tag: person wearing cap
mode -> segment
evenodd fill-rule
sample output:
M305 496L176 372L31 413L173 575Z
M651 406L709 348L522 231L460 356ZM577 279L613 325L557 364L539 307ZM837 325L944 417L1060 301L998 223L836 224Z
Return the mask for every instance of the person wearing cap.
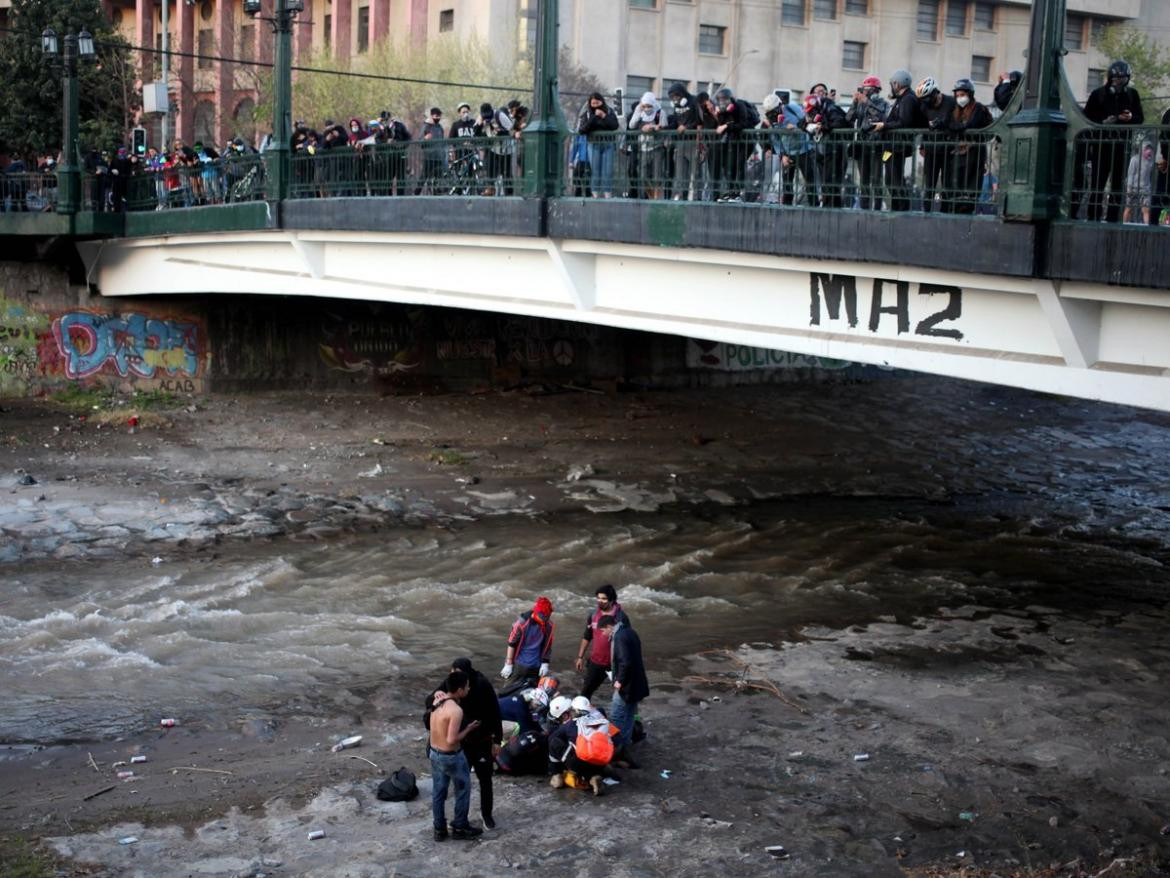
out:
M620 730L614 737L615 762L624 762L632 768L638 767L630 752L634 725L639 704L650 695L650 691L643 661L640 639L634 630L610 615L599 620L599 629L610 629L612 678L614 691L608 719Z
M612 584L604 584L595 591L596 607L587 617L575 664L576 669L584 674L581 690L581 695L589 699L605 680L610 669L610 641L607 634L599 631L597 622L604 616L620 616L626 624L630 624L628 617L618 602L616 590Z
M506 659L499 676L508 683L500 694L510 694L520 689L533 686L538 678L548 675L549 661L555 633L555 624L552 619L553 607L550 600L544 596L539 596L534 604L532 610L521 613L511 628L507 643Z
M495 757L498 753L503 740L500 708L496 693L486 675L473 668L471 658L459 657L451 662L451 671L461 671L468 676L470 687L468 695L462 700L464 726L478 720L479 725L463 739L461 747L468 762L477 777L480 793L480 805L484 826L494 830L492 776Z

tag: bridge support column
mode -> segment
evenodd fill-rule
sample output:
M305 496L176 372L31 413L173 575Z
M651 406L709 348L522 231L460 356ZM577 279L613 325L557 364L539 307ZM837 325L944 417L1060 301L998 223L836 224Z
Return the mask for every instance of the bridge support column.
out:
M533 118L523 135L524 163L524 196L533 198L558 196L563 191L563 173L565 158L564 140L567 128L559 100L558 73L558 48L559 0L540 0L537 28L537 49L534 67L534 95Z
M1005 159L1001 168L1001 185L1005 190L1004 214L1008 220L1041 221L1055 218L1060 215L1065 167L1067 120L1061 106L1061 81L1066 0L1033 0L1026 76L1022 84L1024 92L1022 109L1007 123L1011 133L1005 146Z

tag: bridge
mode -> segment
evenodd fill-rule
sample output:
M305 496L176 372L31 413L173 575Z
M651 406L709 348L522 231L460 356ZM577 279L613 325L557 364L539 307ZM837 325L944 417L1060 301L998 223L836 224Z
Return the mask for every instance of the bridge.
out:
M1165 150L1170 130L1093 125L1079 113L1061 72L1058 50L1064 2L1049 0L1034 4L1033 55L1053 60L1030 71L1004 116L960 144L980 157L980 186L927 179L922 160L934 150L954 155L957 145L917 131L880 141L851 132L815 144L818 172L787 188L768 152L784 151L783 134L747 130L736 138L615 135L595 141L618 156L611 197L593 197L593 183L577 175L571 156L580 143L559 122L555 105L555 30L542 26L535 121L522 140L451 141L293 157L282 145L264 157L240 155L186 170L137 175L128 183L125 212L103 211L104 181L86 177L67 186L29 176L19 197L53 206L54 191L80 194L66 209L4 212L0 230L6 252L76 251L87 281L106 298L198 294L309 296L454 307L629 328L912 370L1170 411L1170 228L1094 220L1122 210L1124 192L1096 191L1070 169L1114 150L1130 155L1147 141ZM874 188L859 174L858 154L904 156L905 187ZM726 178L711 161L683 179L667 170L683 151L742 156L742 177ZM506 159L493 177L483 170L492 152ZM641 161L642 150L661 152L656 166Z

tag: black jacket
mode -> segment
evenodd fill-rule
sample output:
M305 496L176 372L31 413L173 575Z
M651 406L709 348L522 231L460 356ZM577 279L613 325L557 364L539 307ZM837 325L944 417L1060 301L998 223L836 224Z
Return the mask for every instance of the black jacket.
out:
M674 107L674 128L682 126L689 130L695 130L702 127L701 113L695 96L687 92Z
M732 99L724 109L720 109L717 114L718 124L728 126L724 134L735 134L749 127L747 115L742 103L739 99Z
M1085 115L1090 121L1101 124L1140 125L1145 121L1140 96L1134 88L1128 86L1116 92L1107 84L1094 90L1090 95L1084 109ZM1129 110L1132 114L1132 120L1123 123L1117 118L1123 110Z
M884 130L888 131L902 129L921 129L926 127L926 120L917 97L908 89L891 101L886 115Z
M920 102L920 110L926 122L926 127L934 131L944 132L948 129L950 117L956 106L954 98L949 95L941 95L942 99L938 106L936 107L927 102Z
M1009 79L1001 82L995 86L993 94L995 104L1000 111L1005 111L1014 94L1016 89L1020 83L1014 83Z
M614 683L621 683L618 691L624 701L628 703L639 702L649 696L650 692L643 662L640 638L633 630L623 625L618 625L611 636L611 665Z
M619 126L619 121L616 115L608 105L603 103L602 107L596 108L605 112L602 116L597 116L593 108L587 105L579 116L577 125L578 133L587 135L617 130Z
M480 720L480 726L465 739L464 744L487 746L489 742L498 744L502 742L502 729L498 698L491 683L483 673L476 670L471 674L471 687L469 695L460 703L464 712L463 725L465 726L474 720Z
M967 131L985 128L991 125L993 121L990 111L982 104L978 102L974 102L965 108L953 107L951 115L948 121L948 128L951 132L960 134Z

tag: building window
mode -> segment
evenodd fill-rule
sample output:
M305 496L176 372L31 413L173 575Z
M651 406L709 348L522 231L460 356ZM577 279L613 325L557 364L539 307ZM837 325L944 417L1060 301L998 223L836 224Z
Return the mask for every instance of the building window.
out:
M332 14L326 14L323 19L324 35L323 40L323 44L326 49L331 48L332 32Z
M938 39L939 12L940 0L919 0L917 14L917 36L918 40L934 41Z
M357 53L364 53L368 51L369 47L369 32L370 10L368 6L364 7L360 7L357 12Z
M1086 89L1089 93L1106 84L1106 70L1097 68L1090 68L1088 71Z
M813 9L814 18L828 20L836 20L837 16L838 8L837 0L814 0Z
M1108 22L1100 18L1090 18L1090 41L1092 45L1099 46L1104 38Z
M996 8L994 3L988 2L985 0L977 0L974 9L974 26L976 30L995 31L995 26Z
M439 33L452 32L454 28L454 9L440 10L439 17Z
M655 92L655 79L651 77L629 75L626 80L626 97L636 103L645 92Z
M1066 18L1065 33L1064 38L1065 48L1071 50L1084 50L1084 30L1085 20L1084 16L1072 14L1068 14Z
M789 25L804 26L806 17L806 0L783 0L782 11L782 24Z
M214 13L214 7L211 0L204 0L200 5L200 18L204 21L211 21Z
M537 0L520 0L518 20L518 38L519 48L522 54L531 54L535 53L537 22Z
M844 41L843 46L842 64L843 68L853 70L862 70L866 68L866 43L849 41Z
M215 54L214 30L210 28L203 28L198 31L197 42L197 65L198 69L209 69L213 66L213 61L211 56Z
M966 36L967 30L967 22L968 4L967 0L948 0L947 4L946 27L946 35L960 37Z
M868 6L868 0L845 0L845 13L853 15L868 15L869 11Z
M239 33L240 44L239 47L239 57L243 60L250 61L255 59L256 33L256 27L253 23L241 26ZM328 16L327 19L326 28L327 40L329 31Z
M700 25L698 50L700 54L721 55L725 54L725 40L726 28L721 26L707 25Z
M994 58L986 56L979 56L977 55L972 57L972 78L974 82L986 83L991 81L991 72Z
M629 0L629 6L634 8L657 9L657 0Z

